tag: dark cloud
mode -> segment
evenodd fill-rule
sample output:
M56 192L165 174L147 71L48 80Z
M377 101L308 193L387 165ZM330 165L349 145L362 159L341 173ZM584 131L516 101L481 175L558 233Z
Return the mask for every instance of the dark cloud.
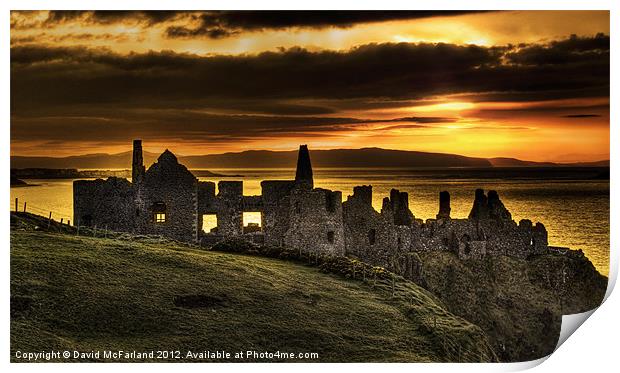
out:
M11 49L11 135L13 139L39 138L43 139L108 137L113 138L151 135L210 141L243 141L265 137L316 136L383 122L414 128L457 120L453 118L416 117L398 118L381 122L335 116L342 110L379 109L430 103L437 94L469 97L471 102L480 97L497 101L575 99L590 97L609 97L609 54L608 37L598 35L593 37L576 37L541 45L483 47L446 44L369 44L346 51L312 51L296 48L250 55L226 56L201 56L167 51L121 55L108 50L79 47L17 46ZM550 107L525 111L548 110L555 116L579 113L598 113L609 108ZM564 58L549 58L553 51Z
M402 122L423 123L451 123L457 121L457 118L449 117L405 117L401 118L397 118L389 120L389 122Z
M247 31L261 31L267 29L306 28L325 28L329 27L342 28L347 28L356 24L400 20L406 20L431 17L450 16L471 13L473 11L310 11L212 11L200 13L200 22L197 27L181 26L170 26L166 32L167 36L173 38L181 38L201 36L206 36L212 38L221 38Z
M512 91L508 90L503 92L483 92L467 93L452 95L451 98L456 101L479 102L492 102L496 101L505 102L521 102L542 101L550 99L566 99L584 97L605 97L609 96L609 85L599 85L587 86L580 88L577 87L569 89L550 89L538 91L530 91L526 90L518 91Z
M149 24L154 24L174 19L178 15L184 12L176 11L135 11L113 10L89 11L77 10L55 10L49 12L48 17L45 22L48 25L63 23L79 19L96 23L109 24L128 20L145 21Z
M73 20L81 17L86 13L85 11L71 10L61 10L57 11L50 11L47 18L46 23L49 24L63 23L67 21Z
M363 23L422 18L442 16L448 16L472 13L472 11L374 11L365 10L355 11L342 10L338 11L326 10L308 10L304 11L225 11L205 12L202 16L203 23L208 26L217 25L233 28L240 28L250 30L268 28L311 27L328 27L332 26L349 27L358 23Z
M49 141L91 141L97 138L103 138L121 143L137 136L154 140L176 139L186 141L202 141L209 143L256 140L258 138L274 138L294 136L313 137L348 132L354 129L364 130L406 128L423 128L431 124L454 122L456 118L428 117L410 117L381 120L371 120L358 118L336 117L253 115L230 115L207 113L187 110L112 108L84 107L74 109L71 115L56 115L48 116L28 115L12 118L11 141L25 141L35 139L45 139ZM389 123L402 123L391 127ZM75 130L67 131L68 126Z
M100 11L85 11L64 10L50 12L45 24L49 25L63 23L68 21L79 20L105 24L124 21L145 21L149 25L169 21L179 17L185 19L185 24L176 25L168 27L166 31L167 36L173 38L206 37L217 39L248 31L253 31L270 29L303 28L325 28L330 27L347 28L356 24L398 20L406 20L433 17L452 16L483 11L463 11L459 10L441 11L384 11L350 10L323 11L319 10L291 11L120 11L116 10ZM191 26L186 23L196 23L197 20L198 26Z
M587 62L597 58L609 58L610 36L600 33L595 36L590 38L573 35L567 39L559 41L554 41L548 44L542 45L520 45L517 51L506 54L506 57L509 62L521 65L533 65L535 66Z
M327 51L313 52L298 48L252 55L203 57L163 51L123 56L106 51L82 48L52 48L32 46L14 47L11 54L12 64L13 94L16 98L37 99L43 104L47 101L56 104L63 102L101 102L135 100L181 100L203 97L246 99L265 98L324 98L333 99L370 97L414 98L454 90L460 82L470 86L478 84L481 66L490 66L498 62L498 51L492 48L443 44L402 44L365 45L346 52Z
M398 101L426 98L435 95L474 93L508 93L508 97L518 94L535 94L540 99L582 97L584 91L604 93L609 90L609 49L581 49L590 57L576 61L570 58L534 65L531 45L527 63L522 64L513 58L510 64L502 64L506 56L516 53L509 47L483 47L475 45L388 43L359 46L346 52L332 51L312 52L299 48L250 55L230 56L201 56L175 53L168 51L121 55L106 50L71 47L18 46L11 49L12 96L15 103L35 103L39 106L73 103L180 101L198 99L263 99L374 99Z
M568 114L570 115L565 115L562 117L569 118L590 118L601 117L601 115L595 114Z
M188 38L201 37L205 36L214 39L218 39L228 37L235 34L239 31L229 30L219 27L211 27L207 28L203 27L194 28L190 28L182 26L169 26L166 31L166 36L170 38Z
M491 108L475 109L473 114L478 118L490 119L521 118L531 117L536 118L543 116L549 118L590 118L607 116L609 109L609 102L605 103L596 103L588 104L589 100L585 102L576 102L572 103L560 102L539 102L533 106L529 106L513 108L509 106L505 108Z

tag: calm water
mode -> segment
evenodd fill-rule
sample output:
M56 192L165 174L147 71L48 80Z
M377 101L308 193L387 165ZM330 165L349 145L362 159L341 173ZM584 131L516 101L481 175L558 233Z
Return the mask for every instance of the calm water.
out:
M474 189L480 188L497 190L502 200L516 221L526 218L544 223L549 233L549 241L551 245L582 249L601 273L608 275L609 257L609 180L577 180L565 171L524 171L517 174L496 172L492 176L486 171L453 170L449 171L379 170L353 170L317 169L315 173L315 186L342 191L344 199L351 194L355 185L373 185L373 206L380 211L383 197L388 196L392 187L409 193L410 208L417 219L435 218L438 208L438 193L447 189L451 195L452 217L466 218L473 203ZM26 200L28 211L47 216L51 210L55 219L72 219L72 179L26 180L37 187L11 188L11 200L19 198L20 210ZM260 180L294 179L294 170L211 170L223 174L239 174L243 177L219 178L200 177L200 171L196 172L200 180L216 181L223 180L244 180L244 195L260 195ZM246 214L244 223L259 222L260 217L255 214ZM205 228L212 224L206 219Z

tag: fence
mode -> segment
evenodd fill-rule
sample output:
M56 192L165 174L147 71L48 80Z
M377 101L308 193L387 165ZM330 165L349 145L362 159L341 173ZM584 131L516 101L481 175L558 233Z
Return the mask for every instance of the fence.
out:
M48 223L51 223L53 221L57 221L61 224L71 225L71 216L67 216L67 215L57 211L47 208L39 206L34 205L26 201L20 202L19 198L15 198L14 203L14 212L34 213L33 214L48 218Z
M98 237L109 238L113 237L126 236L128 232L118 232L111 230L105 225L99 227L95 226L81 225L79 219L72 224L71 217L55 210L34 205L25 201L20 201L19 198L15 198L14 205L11 210L18 213L31 214L35 215L43 219L47 219L47 230L60 231L78 235ZM161 240L163 236L153 236Z
M82 234L97 236L99 233L99 236L107 237L109 232L107 226L97 228L97 226L91 227L80 226L80 222L75 222L72 226L71 221L71 217L55 210L34 205L25 201L20 203L19 198L15 198L13 211L20 213L30 213L47 219L47 229L49 230L52 224L60 224L60 227L72 228L78 236L82 230Z

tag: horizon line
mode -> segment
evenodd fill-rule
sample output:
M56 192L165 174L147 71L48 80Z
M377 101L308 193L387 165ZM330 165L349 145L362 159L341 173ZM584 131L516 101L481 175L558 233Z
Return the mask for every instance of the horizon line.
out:
M373 147L362 147L358 148L321 148L312 150L312 152L327 151L350 150L368 150L373 149L389 151L443 155L448 155L464 157L474 159L488 160L499 159L508 159L526 162L543 163L551 163L560 165L565 164L610 162L610 156L602 159L590 160L566 161L538 160L535 161L508 156L496 156L488 157L472 156L455 153L449 153L428 151L396 149L391 148ZM219 153L194 154L192 155L182 154L171 151L175 156L184 158L191 157L216 156L230 154L240 154L250 152L290 153L298 151L298 148L288 149L289 150L255 149L249 149L237 151L231 151ZM62 156L36 155L32 155L10 154L10 158L16 157L29 158L41 158L62 159L74 157L99 156L116 156L133 153L131 149L126 151L115 153L86 153ZM160 155L168 149L165 149L159 152L144 150L142 152L154 155Z

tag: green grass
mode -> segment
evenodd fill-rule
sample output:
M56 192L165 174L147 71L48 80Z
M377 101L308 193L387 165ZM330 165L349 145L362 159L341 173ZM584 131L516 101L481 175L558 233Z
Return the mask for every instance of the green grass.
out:
M278 259L202 250L178 243L147 238L97 238L29 230L22 227L11 231L11 359L15 361L15 351L76 350L81 351L102 350L147 351L154 350L205 351L223 350L234 353L247 350L266 351L317 352L318 361L399 362L433 361L493 361L495 357L483 332L476 326L447 312L432 295L408 281L350 279L340 275L326 273L317 267Z

